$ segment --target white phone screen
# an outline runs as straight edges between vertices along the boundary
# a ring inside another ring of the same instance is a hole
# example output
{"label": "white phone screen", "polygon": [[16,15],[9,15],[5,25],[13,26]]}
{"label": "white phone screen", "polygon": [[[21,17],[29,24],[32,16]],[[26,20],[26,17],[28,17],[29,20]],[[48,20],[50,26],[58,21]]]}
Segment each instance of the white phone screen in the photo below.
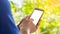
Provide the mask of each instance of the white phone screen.
{"label": "white phone screen", "polygon": [[40,20],[43,13],[43,11],[38,10],[34,10],[34,12],[32,14],[30,18],[34,19],[33,23],[36,25],[37,25],[37,24],[39,20],[39,18]]}

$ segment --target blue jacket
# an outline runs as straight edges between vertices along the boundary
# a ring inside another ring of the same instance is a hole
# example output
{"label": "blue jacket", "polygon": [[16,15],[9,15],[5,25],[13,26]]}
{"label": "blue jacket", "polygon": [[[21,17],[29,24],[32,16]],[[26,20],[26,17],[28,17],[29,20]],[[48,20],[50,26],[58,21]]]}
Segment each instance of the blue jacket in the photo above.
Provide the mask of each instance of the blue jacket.
{"label": "blue jacket", "polygon": [[10,4],[9,4],[8,0],[0,0],[0,34],[20,34],[19,31],[19,30],[16,26],[13,18],[11,12]]}

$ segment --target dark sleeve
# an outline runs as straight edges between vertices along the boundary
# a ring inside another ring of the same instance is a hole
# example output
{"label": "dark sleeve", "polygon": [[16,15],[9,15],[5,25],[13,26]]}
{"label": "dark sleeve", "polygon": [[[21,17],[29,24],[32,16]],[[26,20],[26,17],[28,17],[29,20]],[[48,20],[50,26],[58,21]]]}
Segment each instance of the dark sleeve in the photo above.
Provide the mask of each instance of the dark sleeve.
{"label": "dark sleeve", "polygon": [[9,0],[0,0],[0,34],[20,34],[19,31],[19,30],[16,26],[12,16],[11,11],[10,5],[8,1]]}

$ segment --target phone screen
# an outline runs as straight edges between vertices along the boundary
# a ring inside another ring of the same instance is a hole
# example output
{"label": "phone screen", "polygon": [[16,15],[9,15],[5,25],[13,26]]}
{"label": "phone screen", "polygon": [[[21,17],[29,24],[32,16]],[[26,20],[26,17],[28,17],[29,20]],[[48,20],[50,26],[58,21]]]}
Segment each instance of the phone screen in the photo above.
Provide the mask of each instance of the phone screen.
{"label": "phone screen", "polygon": [[43,11],[38,10],[34,10],[34,11],[31,16],[30,19],[31,17],[34,21],[33,20],[34,25],[37,25],[38,21],[40,20],[43,13]]}

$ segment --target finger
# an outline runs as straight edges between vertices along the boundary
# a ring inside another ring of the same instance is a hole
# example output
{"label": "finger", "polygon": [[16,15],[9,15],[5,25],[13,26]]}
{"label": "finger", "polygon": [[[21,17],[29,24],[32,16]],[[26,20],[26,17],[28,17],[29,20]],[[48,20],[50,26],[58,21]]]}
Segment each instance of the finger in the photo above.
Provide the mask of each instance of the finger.
{"label": "finger", "polygon": [[32,15],[27,16],[26,18],[30,19],[30,17]]}
{"label": "finger", "polygon": [[20,25],[25,19],[26,18],[23,18],[18,25]]}
{"label": "finger", "polygon": [[21,21],[18,25],[18,27],[22,27],[24,23],[24,25],[25,27],[25,24],[28,24],[26,23],[30,21],[26,21],[31,17],[29,16],[28,16],[23,19]]}
{"label": "finger", "polygon": [[29,19],[31,15],[30,15],[28,16],[27,16],[21,20],[21,22],[17,25],[19,25],[24,21]]}
{"label": "finger", "polygon": [[22,26],[27,26],[34,21],[32,20],[34,19],[30,19],[26,18],[28,19],[24,21],[20,24],[20,28]]}
{"label": "finger", "polygon": [[24,26],[25,26],[34,21],[32,20],[34,19],[27,19],[29,20],[25,20],[24,24],[23,22]]}
{"label": "finger", "polygon": [[30,20],[34,21],[34,19],[30,18]]}
{"label": "finger", "polygon": [[29,19],[28,21],[28,25],[34,24],[33,23],[33,19]]}
{"label": "finger", "polygon": [[36,28],[38,28],[40,24],[39,22],[36,26]]}
{"label": "finger", "polygon": [[25,18],[30,18],[32,16],[30,15]]}
{"label": "finger", "polygon": [[[34,31],[36,31],[36,27],[33,23],[33,20],[30,19],[30,20],[29,24],[28,24],[31,31],[31,32]],[[32,30],[32,29],[33,29],[34,30]]]}
{"label": "finger", "polygon": [[30,18],[32,21],[34,20],[29,17],[31,16],[27,16],[25,19],[25,21],[28,21]]}
{"label": "finger", "polygon": [[28,15],[27,17],[23,18],[18,25],[18,26],[24,21],[28,19]]}
{"label": "finger", "polygon": [[21,26],[25,26],[30,22],[28,18],[27,21],[25,18],[25,22],[24,20],[20,25]]}

